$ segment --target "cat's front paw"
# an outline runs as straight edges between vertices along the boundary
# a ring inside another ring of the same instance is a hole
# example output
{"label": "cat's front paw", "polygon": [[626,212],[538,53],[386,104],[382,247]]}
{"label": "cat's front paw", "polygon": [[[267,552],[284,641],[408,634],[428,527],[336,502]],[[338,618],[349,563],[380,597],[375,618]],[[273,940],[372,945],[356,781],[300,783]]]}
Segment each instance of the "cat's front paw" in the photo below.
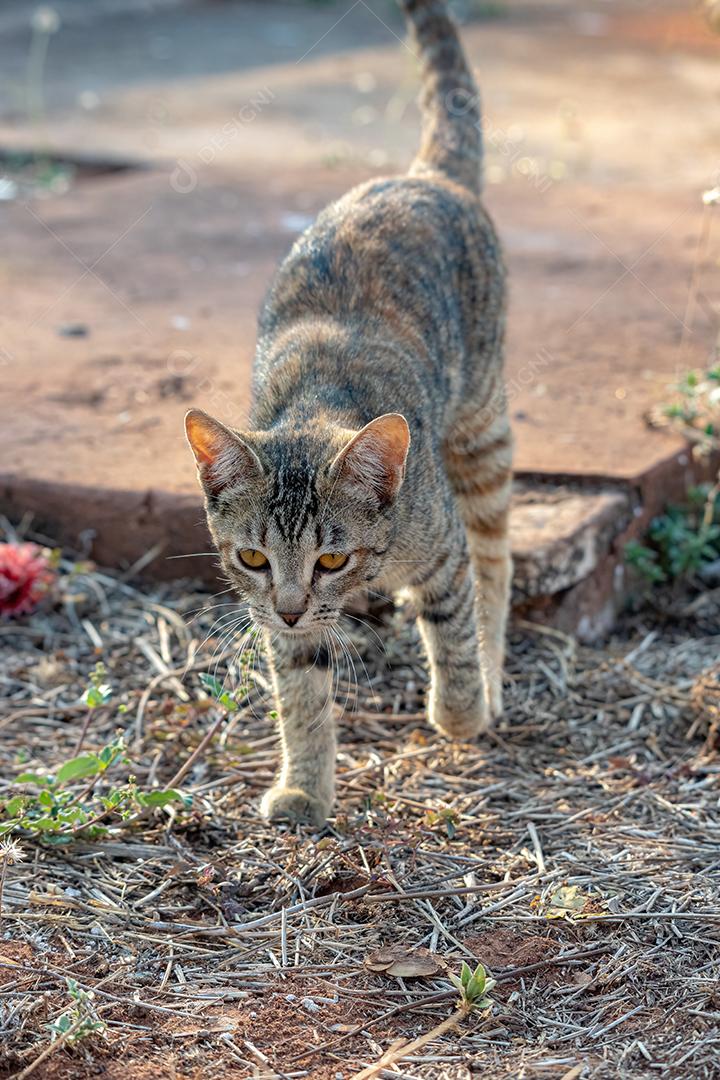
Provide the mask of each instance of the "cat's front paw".
{"label": "cat's front paw", "polygon": [[431,698],[428,707],[428,718],[431,725],[435,728],[451,738],[459,740],[469,740],[489,729],[492,723],[493,717],[483,698],[468,707],[451,706],[444,702]]}
{"label": "cat's front paw", "polygon": [[485,685],[485,692],[490,713],[490,723],[500,719],[503,714],[503,691],[502,662],[492,666],[489,672],[485,673],[484,677]]}
{"label": "cat's front paw", "polygon": [[288,788],[277,785],[266,792],[261,803],[261,813],[271,821],[287,821],[294,823],[307,824],[318,827],[324,825],[331,808],[330,803],[310,794],[299,788]]}

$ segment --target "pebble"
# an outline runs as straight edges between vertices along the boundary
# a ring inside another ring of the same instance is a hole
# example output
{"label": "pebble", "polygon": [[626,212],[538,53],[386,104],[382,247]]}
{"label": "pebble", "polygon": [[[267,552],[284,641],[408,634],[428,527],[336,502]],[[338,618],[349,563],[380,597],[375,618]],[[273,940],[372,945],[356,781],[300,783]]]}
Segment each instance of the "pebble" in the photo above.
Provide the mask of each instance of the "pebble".
{"label": "pebble", "polygon": [[74,338],[87,337],[89,333],[89,328],[84,324],[78,323],[62,324],[57,331],[60,336],[65,337],[70,337]]}

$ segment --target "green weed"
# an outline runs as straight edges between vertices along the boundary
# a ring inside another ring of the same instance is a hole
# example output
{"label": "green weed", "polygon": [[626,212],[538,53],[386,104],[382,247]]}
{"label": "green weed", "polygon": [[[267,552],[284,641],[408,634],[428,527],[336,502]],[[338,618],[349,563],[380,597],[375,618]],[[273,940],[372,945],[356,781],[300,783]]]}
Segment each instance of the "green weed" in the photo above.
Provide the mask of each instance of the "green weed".
{"label": "green weed", "polygon": [[[85,751],[61,763],[51,772],[24,771],[14,778],[13,786],[33,789],[12,796],[0,804],[0,837],[16,832],[42,838],[49,843],[65,843],[80,836],[84,839],[95,838],[107,834],[107,819],[123,821],[148,808],[160,808],[174,801],[188,807],[192,799],[175,788],[144,791],[139,789],[132,775],[128,775],[125,783],[107,782],[107,773],[122,766],[131,766],[122,737],[118,736],[98,751]],[[106,673],[103,665],[99,662],[92,674],[82,699],[88,710],[88,720],[93,710],[108,703],[113,689],[104,681]],[[84,736],[87,726],[87,719],[82,731]]]}
{"label": "green weed", "polygon": [[[625,559],[649,585],[695,578],[706,565],[720,559],[720,474],[713,483],[690,488],[685,505],[669,505],[665,512],[651,522],[645,542],[632,541],[625,547]],[[676,399],[652,411],[649,421],[655,425],[675,430],[690,442],[694,458],[706,461],[720,452],[720,365],[716,356],[714,362],[704,370],[688,370],[676,386]]]}
{"label": "green weed", "polygon": [[425,824],[430,828],[444,830],[449,840],[455,839],[459,822],[459,816],[456,810],[449,808],[444,808],[439,810],[428,810],[425,816]]}
{"label": "green weed", "polygon": [[468,1009],[474,1008],[483,1009],[491,1007],[494,1002],[486,995],[496,986],[496,981],[488,977],[484,967],[480,962],[473,972],[463,960],[460,976],[449,974],[449,979],[460,992],[462,1006]]}
{"label": "green weed", "polygon": [[76,980],[68,977],[66,981],[68,993],[73,1004],[54,1021],[47,1025],[53,1042],[62,1039],[63,1043],[72,1045],[90,1036],[105,1033],[106,1027],[104,1022],[99,1016],[94,1005],[94,996],[92,991],[86,991],[79,986]]}
{"label": "green weed", "polygon": [[645,542],[631,541],[625,547],[625,560],[649,586],[686,579],[694,579],[704,567],[720,558],[720,492],[716,486],[701,485],[689,490],[687,503],[682,506],[668,506],[666,512],[651,521]]}
{"label": "green weed", "polygon": [[676,398],[673,402],[665,404],[653,412],[651,419],[658,426],[670,427],[678,431],[691,442],[697,455],[706,456],[720,449],[720,364],[716,361],[704,370],[691,370],[686,372],[676,387]]}

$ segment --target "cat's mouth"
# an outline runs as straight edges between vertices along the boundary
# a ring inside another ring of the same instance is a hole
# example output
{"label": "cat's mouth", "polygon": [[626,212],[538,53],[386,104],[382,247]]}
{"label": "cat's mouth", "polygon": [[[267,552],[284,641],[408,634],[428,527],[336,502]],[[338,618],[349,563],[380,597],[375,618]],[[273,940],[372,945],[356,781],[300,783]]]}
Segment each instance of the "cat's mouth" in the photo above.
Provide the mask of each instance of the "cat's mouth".
{"label": "cat's mouth", "polygon": [[291,627],[277,623],[274,623],[272,627],[273,632],[277,632],[281,633],[287,637],[297,637],[302,636],[316,629],[312,624],[308,623],[307,625],[293,626]]}
{"label": "cat's mouth", "polygon": [[339,621],[340,611],[331,616],[325,614],[318,616],[308,613],[304,613],[291,625],[286,622],[280,614],[274,612],[270,613],[255,612],[253,616],[256,624],[273,635],[280,634],[288,638],[295,637],[301,637],[311,634],[317,634],[324,630],[331,629]]}
{"label": "cat's mouth", "polygon": [[274,633],[281,633],[288,637],[298,637],[310,634],[315,634],[333,627],[337,620],[324,618],[318,620],[311,618],[306,623],[301,620],[296,624],[292,626],[288,626],[280,620],[274,621],[267,627]]}
{"label": "cat's mouth", "polygon": [[251,610],[251,615],[255,624],[260,628],[273,636],[280,634],[288,638],[293,637],[300,637],[312,631],[317,629],[314,619],[306,614],[299,617],[294,623],[290,624],[283,620],[281,615],[273,611],[267,612]]}

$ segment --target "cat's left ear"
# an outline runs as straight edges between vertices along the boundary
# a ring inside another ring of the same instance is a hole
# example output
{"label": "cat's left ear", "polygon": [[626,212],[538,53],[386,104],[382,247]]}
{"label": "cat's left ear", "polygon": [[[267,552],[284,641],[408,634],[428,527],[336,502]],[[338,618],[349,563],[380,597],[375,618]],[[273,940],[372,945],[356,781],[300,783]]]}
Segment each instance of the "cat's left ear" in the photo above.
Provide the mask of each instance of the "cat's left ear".
{"label": "cat's left ear", "polygon": [[406,460],[410,443],[410,434],[407,422],[401,414],[389,413],[376,418],[355,434],[334,460],[331,467],[331,474],[346,482],[369,489],[383,503],[393,502],[404,480]]}
{"label": "cat's left ear", "polygon": [[207,493],[216,496],[227,486],[246,487],[263,476],[263,470],[257,455],[241,436],[199,409],[191,409],[185,416],[186,434],[197,463],[200,480]]}

